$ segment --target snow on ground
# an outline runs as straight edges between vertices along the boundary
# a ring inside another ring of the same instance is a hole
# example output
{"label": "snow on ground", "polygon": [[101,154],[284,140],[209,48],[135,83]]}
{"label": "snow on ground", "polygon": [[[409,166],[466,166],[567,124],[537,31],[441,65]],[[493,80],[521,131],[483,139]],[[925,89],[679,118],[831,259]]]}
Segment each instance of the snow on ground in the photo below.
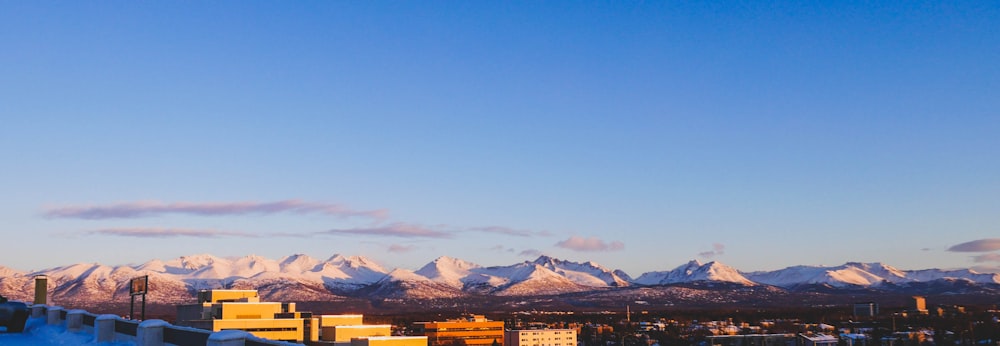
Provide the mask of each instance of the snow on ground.
{"label": "snow on ground", "polygon": [[0,345],[9,346],[35,345],[46,346],[96,345],[105,346],[119,346],[134,345],[131,343],[114,343],[104,342],[100,343],[96,342],[93,334],[82,332],[70,332],[66,330],[65,326],[60,326],[46,325],[46,318],[32,318],[27,321],[25,329],[23,333],[6,333],[0,332]]}

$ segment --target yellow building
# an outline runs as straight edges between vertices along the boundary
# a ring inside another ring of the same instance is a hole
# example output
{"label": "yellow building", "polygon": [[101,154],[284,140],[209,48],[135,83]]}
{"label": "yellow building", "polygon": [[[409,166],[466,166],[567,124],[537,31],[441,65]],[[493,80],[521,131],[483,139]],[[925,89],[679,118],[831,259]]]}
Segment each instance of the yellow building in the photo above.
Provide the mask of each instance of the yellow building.
{"label": "yellow building", "polygon": [[260,302],[256,290],[203,290],[198,293],[198,304],[178,305],[177,325],[187,326],[215,331],[230,330],[243,330],[259,337],[276,340],[301,342],[319,340],[319,321],[308,312],[296,312],[294,303]]}
{"label": "yellow building", "polygon": [[376,337],[382,337],[391,336],[391,325],[366,325],[344,326],[327,326],[323,325],[321,329],[321,341],[332,341],[339,344],[343,343],[345,345],[351,344],[353,338]]}
{"label": "yellow building", "polygon": [[457,346],[461,345],[476,346],[488,346],[494,343],[503,344],[504,338],[504,321],[489,321],[482,315],[467,315],[462,318],[440,322],[414,322],[414,335],[427,336],[427,346]]}
{"label": "yellow building", "polygon": [[318,317],[320,325],[320,341],[312,344],[344,346],[427,346],[427,338],[422,336],[392,336],[391,325],[363,325],[363,315],[356,315],[322,315]]}
{"label": "yellow building", "polygon": [[928,314],[928,311],[926,307],[926,299],[921,296],[913,296],[913,312],[920,314]]}
{"label": "yellow building", "polygon": [[212,303],[231,302],[259,302],[258,290],[202,290],[197,293],[198,302],[203,303],[208,302]]}
{"label": "yellow building", "polygon": [[396,336],[394,337],[376,337],[354,338],[351,341],[350,346],[427,346],[427,338],[423,336]]}
{"label": "yellow building", "polygon": [[325,327],[332,326],[344,326],[363,325],[363,315],[359,314],[343,314],[341,315],[320,315],[320,324]]}

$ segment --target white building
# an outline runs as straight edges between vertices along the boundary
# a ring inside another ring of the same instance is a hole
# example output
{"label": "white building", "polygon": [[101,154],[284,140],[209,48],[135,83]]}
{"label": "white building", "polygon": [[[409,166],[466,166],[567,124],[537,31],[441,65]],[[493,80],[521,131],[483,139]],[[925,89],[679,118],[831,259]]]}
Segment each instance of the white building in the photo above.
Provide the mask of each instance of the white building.
{"label": "white building", "polygon": [[576,331],[572,329],[532,329],[530,330],[508,330],[504,332],[504,346],[577,346],[577,338]]}

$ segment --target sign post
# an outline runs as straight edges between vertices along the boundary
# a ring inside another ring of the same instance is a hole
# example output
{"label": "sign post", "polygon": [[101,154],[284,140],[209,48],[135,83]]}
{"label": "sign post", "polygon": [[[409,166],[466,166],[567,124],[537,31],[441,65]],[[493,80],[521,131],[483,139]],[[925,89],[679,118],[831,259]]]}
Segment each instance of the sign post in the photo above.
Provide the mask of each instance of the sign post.
{"label": "sign post", "polygon": [[130,280],[129,289],[131,301],[130,306],[130,318],[135,320],[134,315],[135,296],[140,295],[142,296],[141,314],[141,320],[145,320],[146,302],[146,294],[148,291],[148,275],[144,276],[136,277]]}

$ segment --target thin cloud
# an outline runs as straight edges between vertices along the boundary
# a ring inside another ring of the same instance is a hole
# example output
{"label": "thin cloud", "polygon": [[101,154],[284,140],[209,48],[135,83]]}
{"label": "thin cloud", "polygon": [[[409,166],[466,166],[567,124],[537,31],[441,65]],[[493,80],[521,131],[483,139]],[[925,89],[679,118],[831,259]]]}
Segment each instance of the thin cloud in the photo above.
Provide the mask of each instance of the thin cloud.
{"label": "thin cloud", "polygon": [[489,226],[485,227],[477,227],[467,229],[471,231],[500,234],[522,237],[547,236],[550,236],[551,234],[545,231],[536,231],[516,229],[500,226]]}
{"label": "thin cloud", "polygon": [[263,236],[270,237],[275,237],[296,238],[309,238],[314,237],[317,233],[299,233],[279,232],[275,232],[273,233],[268,233]]}
{"label": "thin cloud", "polygon": [[566,240],[561,241],[555,244],[556,246],[576,251],[594,252],[601,251],[616,251],[624,249],[624,244],[619,241],[613,241],[609,243],[595,237],[591,237],[587,238],[575,236],[572,236]]}
{"label": "thin cloud", "polygon": [[990,254],[985,254],[981,255],[973,256],[973,261],[977,263],[992,262],[1000,262],[1000,254],[996,253],[988,253]]}
{"label": "thin cloud", "polygon": [[699,253],[698,255],[704,258],[709,259],[724,254],[725,245],[720,243],[713,243],[713,248],[712,250]]}
{"label": "thin cloud", "polygon": [[417,247],[413,245],[406,245],[392,244],[388,247],[387,251],[391,253],[403,253],[410,252],[416,249],[417,249]]}
{"label": "thin cloud", "polygon": [[542,252],[538,250],[534,249],[528,249],[521,251],[518,256],[536,257],[541,256]]}
{"label": "thin cloud", "polygon": [[385,226],[362,228],[340,229],[332,229],[321,233],[334,235],[343,234],[368,235],[410,238],[451,238],[453,234],[416,225],[401,223],[394,223]]}
{"label": "thin cloud", "polygon": [[207,238],[238,237],[255,238],[259,236],[250,233],[229,231],[213,230],[184,229],[168,228],[112,228],[110,229],[103,229],[86,232],[90,234],[130,237],[147,238],[171,238],[184,237]]}
{"label": "thin cloud", "polygon": [[496,245],[487,249],[486,250],[495,252],[499,252],[514,253],[515,249],[511,248],[501,245]]}
{"label": "thin cloud", "polygon": [[989,238],[987,239],[983,239],[971,241],[951,246],[947,251],[960,252],[987,252],[1000,250],[1000,238]]}
{"label": "thin cloud", "polygon": [[302,214],[322,214],[340,217],[365,217],[380,220],[388,218],[388,213],[385,209],[373,210],[356,210],[337,204],[306,202],[299,200],[284,200],[273,202],[228,202],[212,203],[141,201],[99,206],[67,206],[47,209],[43,215],[47,218],[69,218],[95,220],[104,219],[152,217],[167,214],[182,214],[202,216],[217,216],[259,214],[263,215],[283,213]]}

